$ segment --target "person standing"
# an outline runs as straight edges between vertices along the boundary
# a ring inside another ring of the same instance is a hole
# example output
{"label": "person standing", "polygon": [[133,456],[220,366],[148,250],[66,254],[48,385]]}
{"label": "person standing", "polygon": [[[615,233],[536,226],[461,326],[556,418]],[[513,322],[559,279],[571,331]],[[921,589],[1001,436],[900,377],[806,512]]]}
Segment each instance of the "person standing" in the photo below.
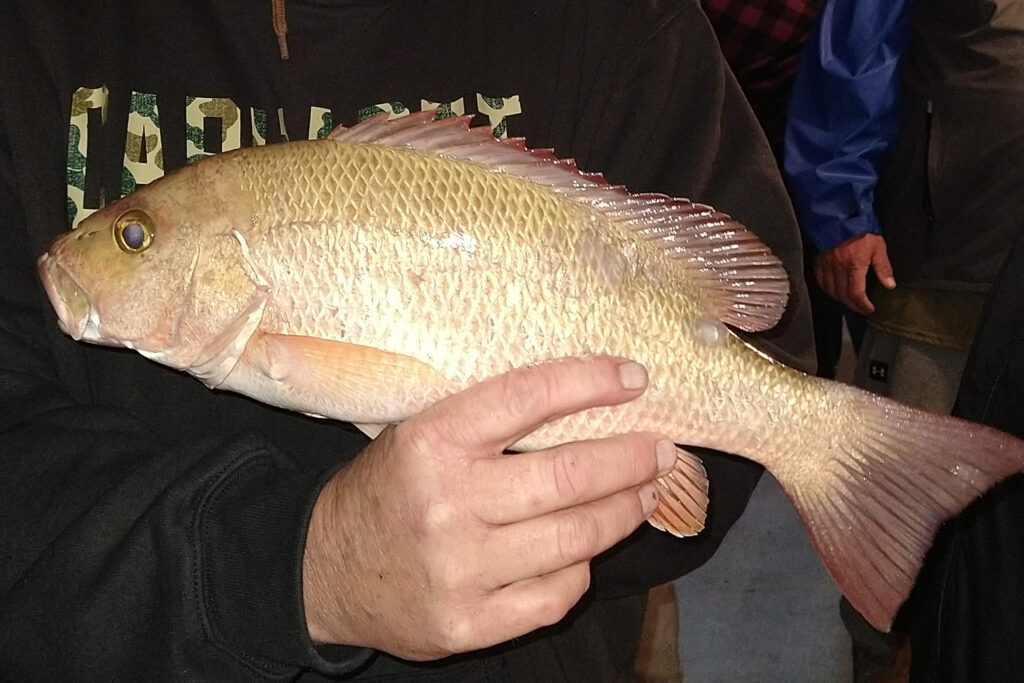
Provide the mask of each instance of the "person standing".
{"label": "person standing", "polygon": [[950,412],[978,316],[1001,264],[1024,202],[1019,190],[1024,172],[1024,98],[1020,97],[1024,67],[1024,10],[1019,0],[860,2],[833,0],[824,6],[803,56],[788,116],[784,162],[803,230],[820,253],[814,266],[818,282],[830,296],[854,311],[871,316],[855,378],[860,386],[941,412]]}
{"label": "person standing", "polygon": [[[868,317],[853,383],[917,406],[944,413],[951,411],[981,312],[1024,213],[1024,4],[1021,0],[903,0],[899,1],[829,0],[823,8],[803,54],[787,119],[784,163],[804,233],[819,251],[814,266],[816,279],[824,291],[841,304]],[[848,615],[855,642],[855,667],[859,652],[884,659],[891,648],[851,611]]]}
{"label": "person standing", "polygon": [[[337,124],[351,125],[375,114],[435,110],[438,116],[472,115],[499,137],[522,136],[632,189],[701,198],[749,223],[791,268],[801,257],[793,216],[762,137],[727,71],[697,2],[360,2],[356,3],[124,0],[67,4],[53,0],[1,0],[0,5],[0,216],[0,459],[0,678],[15,680],[314,680],[613,681],[631,674],[646,591],[705,562],[743,508],[762,470],[754,464],[704,452],[713,495],[708,529],[682,542],[641,523],[653,500],[642,494],[659,468],[651,439],[622,435],[577,449],[583,481],[576,501],[553,482],[538,459],[565,457],[566,449],[523,455],[521,475],[543,473],[527,489],[544,499],[541,511],[500,477],[470,477],[473,462],[497,456],[513,430],[527,432],[558,413],[635,398],[647,382],[642,368],[613,359],[545,364],[477,385],[369,441],[350,427],[278,410],[205,386],[135,355],[77,343],[60,333],[35,272],[35,260],[52,239],[107,202],[199,158],[241,147],[324,136]],[[443,493],[453,509],[500,503],[537,525],[520,539],[537,552],[483,543],[470,513],[424,525],[417,511]],[[763,348],[796,366],[811,362],[809,316],[797,269],[790,308],[780,327],[760,337]],[[570,516],[597,514],[596,533],[561,540],[552,506]],[[449,466],[472,495],[454,496],[424,474],[431,462]],[[489,601],[507,583],[518,588]]]}

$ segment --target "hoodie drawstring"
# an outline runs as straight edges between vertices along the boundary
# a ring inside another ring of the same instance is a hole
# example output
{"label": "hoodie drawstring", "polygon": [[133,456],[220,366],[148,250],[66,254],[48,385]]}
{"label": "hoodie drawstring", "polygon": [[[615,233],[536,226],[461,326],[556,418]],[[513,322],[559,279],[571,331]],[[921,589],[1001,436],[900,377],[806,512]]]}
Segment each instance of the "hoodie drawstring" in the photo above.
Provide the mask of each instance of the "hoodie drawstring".
{"label": "hoodie drawstring", "polygon": [[285,11],[285,0],[271,0],[272,6],[274,32],[277,38],[280,54],[282,60],[289,60],[289,55],[287,40],[287,25]]}

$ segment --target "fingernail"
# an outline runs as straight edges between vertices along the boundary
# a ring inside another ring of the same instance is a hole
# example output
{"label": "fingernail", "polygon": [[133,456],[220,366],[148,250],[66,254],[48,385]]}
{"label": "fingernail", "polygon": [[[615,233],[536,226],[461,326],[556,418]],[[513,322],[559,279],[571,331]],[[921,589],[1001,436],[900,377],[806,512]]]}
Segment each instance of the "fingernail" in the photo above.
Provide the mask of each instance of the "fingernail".
{"label": "fingernail", "polygon": [[656,445],[656,453],[659,477],[667,474],[672,470],[676,462],[677,456],[677,450],[675,444],[668,440],[661,440]]}
{"label": "fingernail", "polygon": [[652,514],[658,505],[658,496],[656,487],[652,484],[647,484],[639,489],[639,495],[644,515],[646,517]]}
{"label": "fingernail", "polygon": [[625,361],[619,365],[619,373],[621,385],[628,390],[637,390],[645,388],[648,382],[648,377],[646,369],[641,365],[632,361]]}

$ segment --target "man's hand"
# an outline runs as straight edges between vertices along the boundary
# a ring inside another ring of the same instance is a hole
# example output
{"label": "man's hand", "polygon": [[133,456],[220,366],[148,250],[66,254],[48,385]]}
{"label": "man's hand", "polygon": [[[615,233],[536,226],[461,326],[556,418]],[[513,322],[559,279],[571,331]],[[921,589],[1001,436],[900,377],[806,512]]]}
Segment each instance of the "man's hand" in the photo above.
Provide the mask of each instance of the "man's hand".
{"label": "man's hand", "polygon": [[842,242],[831,250],[818,256],[814,265],[816,279],[824,292],[850,309],[866,315],[874,312],[875,308],[866,293],[866,277],[869,268],[873,268],[880,283],[889,290],[896,286],[884,238],[879,234],[867,233]]}
{"label": "man's hand", "polygon": [[309,527],[303,573],[307,625],[314,641],[369,646],[412,660],[434,659],[499,643],[559,621],[589,588],[589,560],[631,533],[654,511],[658,500],[652,481],[670,470],[676,458],[675,446],[662,436],[636,433],[590,442],[574,442],[542,451],[502,455],[503,449],[550,420],[587,408],[622,403],[638,397],[646,388],[647,376],[641,365],[612,358],[568,359],[515,370],[456,394],[382,434],[328,483],[317,501]]}

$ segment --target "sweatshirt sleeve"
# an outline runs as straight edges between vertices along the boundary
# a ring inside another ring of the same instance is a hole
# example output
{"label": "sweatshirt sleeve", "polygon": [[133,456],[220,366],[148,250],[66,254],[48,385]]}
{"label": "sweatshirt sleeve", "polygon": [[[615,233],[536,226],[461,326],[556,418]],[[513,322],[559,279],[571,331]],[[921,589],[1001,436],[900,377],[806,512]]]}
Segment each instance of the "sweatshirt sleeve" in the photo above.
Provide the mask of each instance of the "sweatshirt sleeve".
{"label": "sweatshirt sleeve", "polygon": [[909,0],[831,0],[823,6],[803,50],[790,101],[784,141],[783,160],[804,234],[821,253],[846,240],[865,233],[882,233],[872,205],[882,159],[897,135],[899,92],[899,64],[909,32]]}
{"label": "sweatshirt sleeve", "polygon": [[298,459],[250,433],[236,436],[187,435],[170,445],[154,435],[143,419],[89,397],[90,383],[80,376],[87,366],[74,362],[75,354],[111,353],[61,341],[62,357],[55,350],[58,333],[36,275],[24,212],[15,188],[26,180],[16,176],[4,132],[0,130],[0,343],[0,680],[256,680],[294,676],[305,669],[338,674],[360,665],[370,653],[353,648],[316,649],[309,639],[303,613],[301,573],[306,524],[321,486],[341,464],[328,453]]}

